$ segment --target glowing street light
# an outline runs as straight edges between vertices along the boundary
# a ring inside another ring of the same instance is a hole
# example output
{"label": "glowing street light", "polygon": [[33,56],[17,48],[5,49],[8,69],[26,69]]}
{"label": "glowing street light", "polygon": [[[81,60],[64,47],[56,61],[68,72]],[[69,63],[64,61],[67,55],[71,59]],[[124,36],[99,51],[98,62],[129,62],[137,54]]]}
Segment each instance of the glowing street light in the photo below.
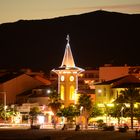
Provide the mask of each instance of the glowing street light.
{"label": "glowing street light", "polygon": [[98,89],[98,93],[102,93],[102,90],[100,89]]}
{"label": "glowing street light", "polygon": [[48,88],[47,93],[50,94],[51,92],[50,88],[49,90]]}

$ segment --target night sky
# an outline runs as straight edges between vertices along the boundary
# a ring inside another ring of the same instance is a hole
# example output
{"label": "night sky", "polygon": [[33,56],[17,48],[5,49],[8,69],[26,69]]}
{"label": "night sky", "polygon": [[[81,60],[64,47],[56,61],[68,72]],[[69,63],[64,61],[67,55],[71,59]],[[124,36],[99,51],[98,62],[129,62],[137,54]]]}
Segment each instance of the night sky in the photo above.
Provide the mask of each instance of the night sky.
{"label": "night sky", "polygon": [[114,11],[124,13],[140,13],[140,1],[138,0],[59,0],[59,3],[58,0],[0,0],[0,23],[11,22],[16,21],[22,19],[26,20],[26,19],[30,20],[31,19],[43,19],[55,17],[70,15],[78,14],[82,13],[89,12],[101,9],[109,11]]}

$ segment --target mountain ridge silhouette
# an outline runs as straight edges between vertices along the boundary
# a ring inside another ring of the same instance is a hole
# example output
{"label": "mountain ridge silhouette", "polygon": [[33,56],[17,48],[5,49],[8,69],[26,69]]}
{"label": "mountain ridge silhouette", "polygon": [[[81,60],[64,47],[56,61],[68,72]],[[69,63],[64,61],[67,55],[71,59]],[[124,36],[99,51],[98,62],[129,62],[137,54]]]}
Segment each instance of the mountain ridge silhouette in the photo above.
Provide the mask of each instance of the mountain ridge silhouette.
{"label": "mountain ridge silhouette", "polygon": [[139,59],[140,43],[139,39],[140,27],[140,14],[128,14],[99,10],[91,12],[78,15],[73,15],[55,18],[51,19],[33,20],[20,20],[16,22],[8,23],[4,23],[0,25],[0,47],[1,53],[0,57],[1,61],[0,68],[25,68],[25,67],[37,70],[49,71],[52,69],[60,66],[62,61],[66,44],[66,35],[69,34],[70,36],[70,42],[71,48],[76,65],[76,66],[84,68],[87,67],[96,67],[104,65],[102,64],[110,63],[114,65],[122,65],[126,64],[131,65],[139,65]]}

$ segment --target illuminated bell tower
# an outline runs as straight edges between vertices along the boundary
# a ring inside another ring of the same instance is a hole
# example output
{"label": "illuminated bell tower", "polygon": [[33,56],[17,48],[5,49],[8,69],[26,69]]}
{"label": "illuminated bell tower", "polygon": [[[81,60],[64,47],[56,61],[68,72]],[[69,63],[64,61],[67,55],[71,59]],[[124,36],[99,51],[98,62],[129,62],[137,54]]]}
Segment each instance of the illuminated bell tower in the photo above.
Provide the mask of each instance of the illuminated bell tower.
{"label": "illuminated bell tower", "polygon": [[60,97],[62,101],[63,102],[65,107],[66,107],[71,104],[75,104],[77,102],[78,96],[77,92],[78,88],[78,76],[80,72],[84,71],[84,70],[78,67],[76,67],[74,61],[70,46],[69,41],[70,41],[69,36],[68,34],[67,37],[67,42],[64,55],[63,60],[61,66],[57,69],[53,69],[52,71],[56,73],[58,76],[58,92],[60,95]]}

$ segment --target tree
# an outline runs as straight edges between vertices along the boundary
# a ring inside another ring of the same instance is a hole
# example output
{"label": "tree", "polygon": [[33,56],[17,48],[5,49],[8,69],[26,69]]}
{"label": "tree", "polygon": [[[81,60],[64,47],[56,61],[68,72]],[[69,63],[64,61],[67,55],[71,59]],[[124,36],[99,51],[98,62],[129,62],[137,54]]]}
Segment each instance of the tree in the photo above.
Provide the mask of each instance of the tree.
{"label": "tree", "polygon": [[17,110],[14,109],[9,106],[8,107],[7,105],[5,110],[4,105],[0,105],[0,117],[1,119],[6,121],[12,117],[12,116],[16,116],[17,114]]}
{"label": "tree", "polygon": [[138,121],[138,124],[140,124],[140,105],[139,105],[135,108],[134,109],[134,117],[136,117]]}
{"label": "tree", "polygon": [[90,117],[92,110],[92,104],[93,106],[92,101],[90,95],[84,94],[80,95],[80,96],[78,100],[78,104],[79,108],[82,108],[81,112],[81,116],[82,114],[85,118],[85,127],[87,130],[88,126],[88,121]]}
{"label": "tree", "polygon": [[103,113],[101,109],[99,109],[99,107],[95,104],[93,104],[92,109],[90,116],[90,118],[93,118],[103,115]]}
{"label": "tree", "polygon": [[4,109],[4,105],[0,105],[0,118],[3,120],[7,120],[6,110]]}
{"label": "tree", "polygon": [[31,121],[31,127],[33,125],[34,121],[35,119],[36,121],[37,115],[41,114],[41,112],[39,108],[40,107],[35,107],[31,108],[31,109],[29,113]]}
{"label": "tree", "polygon": [[125,111],[121,109],[126,106],[123,104],[125,103],[118,103],[120,104],[114,103],[114,107],[111,107],[109,113],[109,115],[112,115],[110,116],[118,119],[118,126],[120,123],[121,118],[120,120],[121,116],[122,118],[121,114],[121,111],[123,111],[123,115],[125,115]]}
{"label": "tree", "polygon": [[61,108],[57,114],[58,116],[62,117],[66,117],[67,118],[67,122],[70,123],[74,121],[74,119],[73,118],[77,116],[79,116],[80,112],[79,111],[76,107],[77,106],[71,105],[70,106],[62,108],[62,110]]}
{"label": "tree", "polygon": [[135,87],[129,87],[131,88],[126,88],[126,89],[121,91],[121,93],[116,100],[116,102],[121,103],[129,103],[130,105],[130,111],[131,125],[131,129],[133,129],[133,124],[134,110],[134,105],[136,102],[140,102],[140,94],[139,89],[133,88]]}

